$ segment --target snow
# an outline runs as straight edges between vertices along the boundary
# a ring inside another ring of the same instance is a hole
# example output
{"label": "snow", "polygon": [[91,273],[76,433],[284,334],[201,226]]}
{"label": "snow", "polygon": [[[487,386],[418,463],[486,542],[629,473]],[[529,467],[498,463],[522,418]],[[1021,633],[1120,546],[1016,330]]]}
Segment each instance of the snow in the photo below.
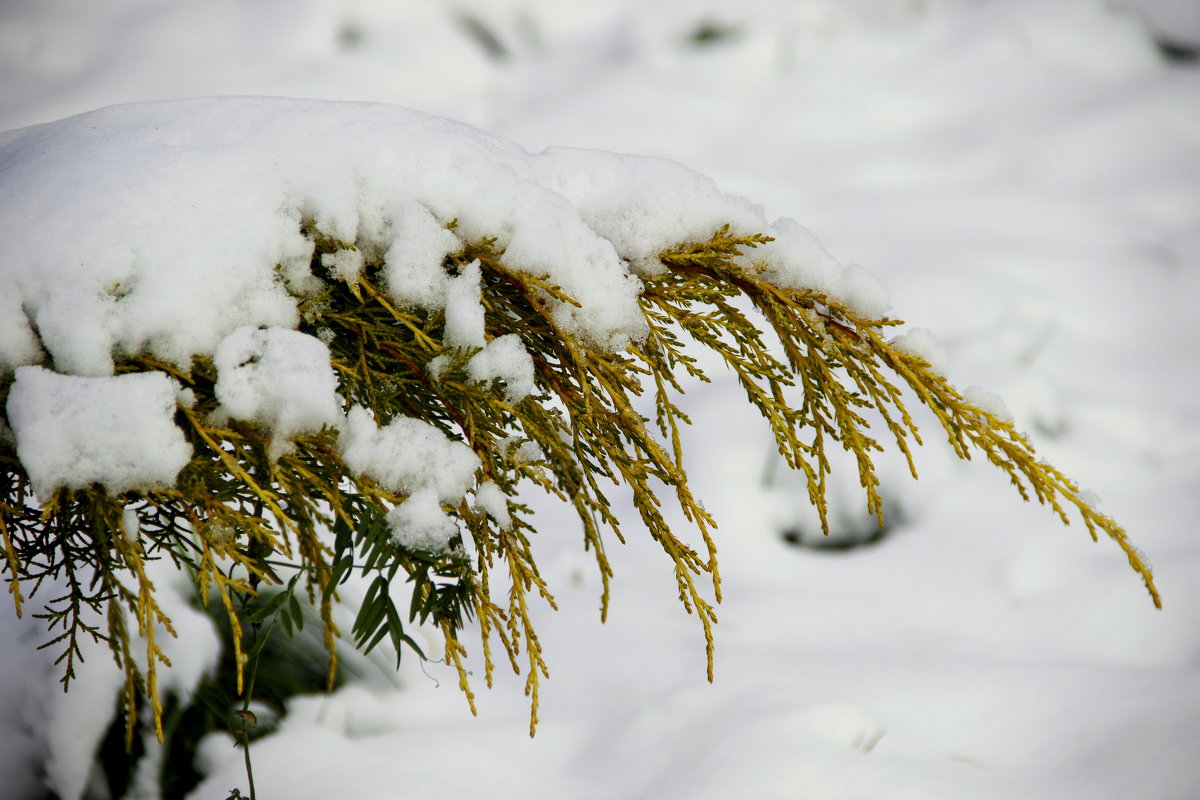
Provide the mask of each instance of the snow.
{"label": "snow", "polygon": [[611,243],[639,274],[654,275],[663,269],[656,257],[661,250],[683,241],[703,241],[723,225],[729,224],[734,233],[750,234],[763,232],[766,227],[760,208],[743,199],[724,196],[711,178],[696,173],[671,161],[552,146],[543,151],[538,161],[539,178],[571,201],[592,228]]}
{"label": "snow", "polygon": [[947,355],[945,350],[938,342],[934,333],[927,328],[915,327],[894,338],[891,343],[896,349],[924,360],[936,374],[947,375]]}
{"label": "snow", "polygon": [[362,255],[358,250],[340,250],[333,253],[322,254],[321,264],[330,271],[330,277],[350,284],[356,284],[362,274],[364,263]]}
{"label": "snow", "polygon": [[509,459],[518,464],[526,464],[544,460],[545,456],[537,442],[525,439],[519,435],[514,434],[502,441],[500,447],[501,452]]}
{"label": "snow", "polygon": [[38,497],[47,498],[58,488],[85,489],[97,482],[114,495],[130,490],[169,487],[193,453],[174,420],[177,383],[163,373],[128,374],[105,378],[90,378],[58,374],[40,367],[18,367],[6,407],[16,440],[17,450]]}
{"label": "snow", "polygon": [[457,503],[471,487],[480,464],[478,458],[467,445],[449,438],[435,427],[421,420],[399,416],[380,429],[370,411],[354,405],[347,414],[345,431],[338,442],[344,461],[351,470],[374,479],[386,488],[401,494],[413,494],[429,488],[438,500],[452,505]]}
{"label": "snow", "polygon": [[386,519],[393,537],[403,548],[440,554],[448,551],[452,537],[458,533],[457,525],[441,508],[434,488],[422,488],[414,492],[390,511]]}
{"label": "snow", "polygon": [[58,686],[51,688],[39,712],[43,717],[38,731],[44,738],[46,752],[46,785],[61,798],[81,798],[91,777],[93,759],[81,757],[81,751],[87,752],[96,748],[112,722],[113,705],[123,687],[124,674],[115,667],[106,643],[85,638],[81,643],[81,659],[70,693],[63,693]]}
{"label": "snow", "polygon": [[461,242],[441,223],[432,214],[429,209],[415,202],[397,204],[393,209],[393,230],[392,243],[385,256],[385,285],[388,291],[402,303],[425,307],[436,307],[445,295],[448,277],[441,266],[445,256],[461,248]]}
{"label": "snow", "polygon": [[826,251],[809,230],[794,220],[780,217],[765,232],[775,240],[743,254],[743,260],[765,265],[763,276],[782,287],[815,290],[840,300],[852,311],[867,319],[881,318],[888,312],[890,304],[885,291],[875,278],[860,267],[854,265],[844,267]]}
{"label": "snow", "polygon": [[1014,421],[1003,399],[997,395],[980,386],[973,385],[965,388],[962,392],[964,400],[975,407],[996,417],[1002,421],[1010,423]]}
{"label": "snow", "polygon": [[[588,296],[618,253],[635,268],[673,217],[657,206],[690,195],[699,220],[709,221],[717,186],[740,220],[794,216],[821,241],[776,221],[795,263],[772,258],[773,278],[852,294],[856,262],[886,285],[891,314],[938,333],[922,341],[906,326],[905,346],[962,385],[986,384],[1029,429],[1041,455],[1096,493],[1154,560],[1166,609],[1155,613],[1115,549],[1010,496],[1002,474],[946,455],[928,415],[916,415],[927,445],[916,453],[921,481],[911,482],[902,459],[879,462],[890,529],[875,545],[842,552],[788,546],[779,531],[806,524],[794,475],[761,480],[773,449],[736,386],[714,368],[714,385],[689,386],[683,406],[695,423],[683,440],[694,491],[717,518],[725,601],[718,610],[716,683],[704,682],[702,637],[677,604],[660,553],[639,538],[635,510],[614,493],[629,545],[605,549],[617,573],[607,625],[595,620],[600,580],[573,536],[571,512],[526,495],[541,534],[532,543],[561,611],[533,611],[554,677],[543,683],[540,734],[529,741],[521,680],[499,676],[471,719],[447,669],[405,660],[396,686],[362,677],[331,696],[295,698],[280,729],[253,748],[260,796],[392,798],[399,791],[454,797],[874,797],[1192,800],[1200,791],[1200,690],[1195,486],[1200,479],[1200,326],[1194,313],[1200,257],[1200,71],[1157,58],[1151,37],[1196,43],[1196,4],[1190,0],[1037,0],[645,2],[518,0],[436,3],[325,0],[210,3],[133,0],[93,7],[57,0],[19,0],[0,11],[0,128],[20,128],[115,103],[204,95],[265,94],[396,103],[468,122],[519,143],[523,150],[426,118],[377,109],[378,126],[332,121],[321,135],[308,108],[230,111],[211,102],[105,111],[62,128],[3,135],[5,255],[0,261],[0,371],[37,363],[89,379],[112,374],[112,356],[147,350],[171,360],[210,350],[241,326],[296,327],[295,303],[273,266],[301,282],[312,251],[296,233],[298,216],[318,216],[334,235],[368,240],[385,261],[384,289],[405,304],[441,309],[448,288],[441,262],[460,242],[444,225],[463,209],[430,198],[471,201],[479,222],[528,222],[524,259],[557,220],[572,252],[591,254],[569,290]],[[0,754],[14,798],[40,796],[48,728],[60,731],[56,770],[93,761],[68,732],[112,712],[112,690],[60,694],[53,669],[14,645],[0,654]],[[206,741],[201,799],[246,787],[240,752],[218,735]],[[843,500],[831,537],[851,538],[863,522],[856,470],[836,461],[830,490]],[[465,137],[482,175],[469,186],[423,184],[402,166],[418,150],[430,175],[447,173]],[[386,427],[350,408],[366,464],[388,476]],[[190,143],[169,123],[157,145],[149,130],[175,114],[210,120]],[[492,31],[508,55],[490,57],[461,21],[465,13]],[[211,194],[222,199],[173,229],[161,214]],[[438,502],[470,496],[475,467],[464,453],[462,472]],[[350,278],[357,260],[348,250],[325,258],[333,280]],[[615,310],[595,330],[612,331],[633,284],[613,287]],[[42,641],[11,615],[3,620],[6,641]],[[360,146],[392,157],[344,172]],[[734,32],[701,45],[695,34],[711,22]],[[516,202],[532,183],[545,190],[535,211]],[[513,458],[537,460],[534,443],[513,441]],[[114,230],[137,231],[137,250],[111,241]],[[281,144],[299,135],[321,145],[297,153]],[[627,181],[635,196],[619,215],[612,205]],[[406,137],[391,128],[398,116],[426,133]],[[662,164],[592,152],[658,155]]]}
{"label": "snow", "polygon": [[[65,694],[57,680],[61,674],[50,650],[39,651],[35,647],[46,639],[40,620],[14,619],[11,614],[0,617],[0,631],[8,645],[0,665],[0,706],[4,711],[4,747],[0,749],[0,761],[9,777],[5,789],[7,797],[43,797],[48,788],[63,798],[84,796],[88,786],[95,787],[93,751],[110,726],[117,693],[123,689],[124,673],[115,665],[106,644],[85,638],[81,640],[82,660],[76,663],[76,677]],[[213,667],[220,652],[217,634],[207,616],[194,607],[192,587],[187,577],[163,562],[148,562],[148,574],[158,590],[157,598],[180,637],[174,640],[159,628],[157,640],[171,661],[171,668],[158,672],[161,692],[185,696],[194,690],[203,675]],[[40,771],[30,768],[35,763],[44,765]]]}
{"label": "snow", "polygon": [[523,345],[518,334],[508,334],[492,340],[467,362],[467,372],[471,380],[486,384],[494,380],[503,381],[505,386],[505,397],[509,403],[517,403],[532,393],[534,389],[534,365],[531,357]]}
{"label": "snow", "polygon": [[482,511],[498,523],[501,529],[507,529],[511,527],[512,521],[507,505],[507,499],[498,485],[490,481],[485,481],[476,488],[474,507],[478,510]]}
{"label": "snow", "polygon": [[[184,366],[193,354],[211,352],[219,340],[242,325],[296,327],[296,301],[287,290],[303,295],[320,287],[306,271],[313,245],[301,235],[301,223],[308,218],[327,236],[390,250],[391,240],[371,241],[392,203],[424,205],[445,227],[457,219],[459,237],[470,240],[497,233],[513,269],[543,276],[577,296],[584,310],[559,314],[568,329],[590,340],[618,347],[645,327],[636,307],[637,280],[626,276],[617,253],[590,230],[561,196],[532,182],[531,158],[518,148],[470,128],[394,107],[243,98],[224,98],[110,108],[0,136],[0,159],[10,164],[0,226],[11,252],[0,272],[0,290],[17,297],[61,371],[93,375],[110,373],[113,353],[140,351]],[[13,364],[29,358],[29,343],[18,332],[15,342],[0,342],[2,357]],[[72,188],[83,182],[106,198],[102,215]],[[425,248],[438,261],[417,266],[418,274],[440,266],[442,253]]]}
{"label": "snow", "polygon": [[[28,363],[39,356],[29,336],[32,322],[60,371],[98,376],[111,373],[114,355],[141,351],[181,366],[242,326],[296,327],[296,297],[320,291],[321,281],[307,272],[313,248],[300,229],[310,219],[323,234],[385,253],[385,280],[398,299],[449,310],[448,343],[457,346],[481,343],[479,312],[466,313],[478,273],[470,267],[451,281],[433,279],[454,238],[433,231],[432,219],[467,242],[496,234],[506,269],[546,278],[580,303],[551,302],[552,314],[562,329],[603,347],[619,348],[647,330],[635,300],[641,284],[626,267],[647,272],[655,254],[678,241],[705,238],[726,222],[745,234],[769,229],[759,208],[719,191],[712,180],[668,161],[556,148],[535,156],[477,130],[395,107],[256,98],[222,98],[106,108],[56,123],[5,133],[0,142],[9,190],[0,209],[0,233],[9,243],[0,281],[15,319],[0,342],[0,358],[11,364]],[[846,277],[824,258],[821,292],[877,307],[880,291],[855,272]],[[344,251],[321,259],[333,278],[352,279],[361,271],[361,257]],[[72,188],[83,183],[107,199],[102,214]],[[804,280],[790,264],[788,278]],[[781,237],[791,229],[779,221]]]}
{"label": "snow", "polygon": [[278,448],[288,439],[302,434],[319,432],[323,427],[339,427],[342,419],[340,402],[336,393],[337,385],[327,346],[316,338],[300,332],[281,328],[243,326],[237,329],[219,343],[212,357],[218,377],[213,391],[220,405],[218,412],[236,419],[261,422],[271,430],[273,437],[272,450]]}
{"label": "snow", "polygon": [[481,304],[481,269],[478,260],[464,267],[460,274],[449,279],[446,293],[444,337],[446,346],[460,348],[481,347],[485,344],[484,329],[484,310]]}

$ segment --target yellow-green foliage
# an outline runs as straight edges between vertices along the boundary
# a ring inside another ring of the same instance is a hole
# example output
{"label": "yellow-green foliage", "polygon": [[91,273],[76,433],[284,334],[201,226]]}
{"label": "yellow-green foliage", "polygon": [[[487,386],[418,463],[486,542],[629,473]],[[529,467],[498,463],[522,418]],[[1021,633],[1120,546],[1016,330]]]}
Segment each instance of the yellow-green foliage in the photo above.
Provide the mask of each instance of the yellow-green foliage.
{"label": "yellow-green foliage", "polygon": [[[338,586],[354,568],[374,579],[351,634],[364,650],[388,636],[398,652],[417,645],[404,631],[405,622],[426,621],[442,630],[445,660],[458,666],[461,687],[474,705],[463,662],[465,623],[477,619],[489,685],[497,649],[525,679],[536,727],[539,679],[548,674],[529,610],[531,601],[555,602],[536,564],[529,508],[519,500],[531,483],[573,506],[608,595],[611,570],[605,555],[606,537],[625,535],[605,492],[630,491],[643,527],[672,561],[680,600],[702,623],[712,669],[714,606],[721,598],[712,519],[691,492],[682,466],[680,376],[708,380],[688,351],[697,344],[718,353],[767,423],[788,466],[806,475],[810,501],[825,518],[829,449],[841,447],[854,455],[869,509],[883,521],[872,454],[883,449],[868,421],[873,414],[912,466],[910,443],[921,441],[903,400],[914,397],[935,414],[958,456],[980,452],[1007,474],[1023,498],[1035,497],[1068,522],[1071,509],[1096,539],[1101,532],[1116,541],[1159,605],[1150,571],[1119,526],[1087,505],[1070,479],[1037,459],[1029,442],[1007,421],[972,405],[922,359],[892,346],[886,336],[897,320],[863,318],[819,292],[780,289],[739,258],[768,239],[721,230],[704,242],[683,243],[660,254],[663,273],[645,279],[640,301],[650,334],[623,352],[599,352],[555,325],[546,303],[572,299],[538,278],[507,270],[495,241],[477,241],[445,262],[450,273],[479,260],[487,340],[515,332],[534,359],[537,391],[518,403],[508,403],[502,390],[468,380],[463,369],[473,350],[443,350],[443,315],[395,306],[379,288],[372,253],[357,283],[334,282],[320,295],[300,298],[304,330],[328,342],[344,401],[372,409],[381,424],[401,415],[422,419],[470,446],[482,463],[479,482],[493,481],[506,496],[512,524],[504,528],[465,501],[451,509],[470,545],[439,555],[405,550],[391,538],[383,517],[402,498],[345,468],[332,430],[299,437],[289,451],[269,458],[270,432],[217,417],[212,361],[198,356],[187,372],[146,358],[127,358],[119,371],[165,370],[194,393],[196,403],[177,412],[195,455],[170,490],[107,496],[99,486],[36,499],[12,447],[0,441],[0,526],[10,589],[17,606],[47,578],[67,589],[43,610],[69,684],[83,635],[104,638],[125,672],[129,715],[143,689],[160,717],[155,670],[167,660],[155,636],[155,623],[171,631],[145,570],[147,559],[169,558],[194,576],[201,599],[217,598],[229,618],[240,665],[247,623],[262,623],[264,611],[249,616],[245,600],[262,586],[287,583],[288,590],[266,609],[287,627],[300,621],[292,590],[305,591],[320,613],[333,676],[337,628],[331,612]],[[693,549],[670,528],[660,508],[666,492],[700,533],[703,549]],[[353,246],[307,228],[317,246],[312,269],[321,274],[320,255]],[[412,582],[413,606],[401,614],[387,591],[395,579]],[[640,417],[633,401],[646,390],[654,393],[656,420]],[[136,645],[126,619],[132,619],[146,652],[144,675],[130,651]],[[141,531],[130,537],[121,527],[124,510],[136,511]],[[434,376],[427,364],[441,354],[447,364]],[[0,381],[0,407],[12,381]]]}

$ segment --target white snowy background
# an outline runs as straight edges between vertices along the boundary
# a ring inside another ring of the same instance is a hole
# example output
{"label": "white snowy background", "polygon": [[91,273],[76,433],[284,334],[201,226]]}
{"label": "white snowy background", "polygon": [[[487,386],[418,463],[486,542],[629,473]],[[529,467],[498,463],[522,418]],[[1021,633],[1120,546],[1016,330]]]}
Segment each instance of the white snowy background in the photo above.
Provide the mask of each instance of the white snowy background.
{"label": "white snowy background", "polygon": [[[797,483],[772,463],[770,440],[729,380],[689,390],[688,465],[695,490],[718,519],[725,600],[720,609],[715,684],[705,682],[700,626],[677,606],[667,559],[638,537],[609,551],[617,573],[608,624],[598,624],[599,585],[564,510],[541,507],[540,561],[562,609],[536,612],[553,677],[544,683],[539,734],[531,741],[519,679],[480,693],[480,717],[472,719],[448,669],[407,659],[398,674],[360,664],[360,678],[334,695],[295,699],[279,731],[253,748],[260,798],[925,798],[1192,798],[1200,796],[1200,379],[1200,68],[1164,58],[1154,40],[1200,47],[1200,5],[1191,0],[1125,3],[1114,0],[788,0],[602,2],[598,0],[212,0],[208,2],[11,0],[0,4],[0,130],[44,122],[115,103],[227,93],[391,102],[469,122],[532,150],[567,145],[668,157],[713,177],[722,188],[805,223],[840,261],[864,265],[888,288],[894,315],[938,333],[954,381],[998,393],[1047,458],[1097,494],[1153,561],[1166,607],[1157,612],[1117,548],[1020,501],[995,469],[955,461],[929,423],[915,484],[896,461],[883,468],[893,523],[879,543],[842,552],[787,544],[784,533],[812,544],[814,522]],[[66,697],[34,646],[44,634],[7,611],[0,625],[0,795],[35,798],[46,784],[76,800],[93,761],[86,743],[107,725],[116,684],[101,650]],[[208,777],[192,796],[209,800],[245,784],[240,751],[215,738],[203,752]],[[179,602],[178,681],[202,666],[214,635]],[[835,534],[851,538],[869,531],[851,469],[836,480]]]}

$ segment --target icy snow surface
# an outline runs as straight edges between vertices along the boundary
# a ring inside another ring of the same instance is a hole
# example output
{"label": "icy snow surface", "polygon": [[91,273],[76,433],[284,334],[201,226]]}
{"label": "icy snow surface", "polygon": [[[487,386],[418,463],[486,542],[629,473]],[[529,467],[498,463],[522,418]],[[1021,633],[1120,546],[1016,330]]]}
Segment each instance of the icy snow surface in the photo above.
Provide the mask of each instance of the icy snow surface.
{"label": "icy snow surface", "polygon": [[[1200,795],[1200,549],[1193,531],[1200,512],[1200,320],[1200,71],[1160,57],[1153,38],[1197,43],[1195,0],[937,0],[555,1],[277,0],[233,2],[16,0],[0,10],[0,129],[28,126],[115,103],[215,94],[267,94],[397,103],[482,126],[542,155],[471,139],[518,173],[497,169],[457,194],[499,216],[520,214],[504,191],[478,198],[475,186],[531,180],[548,191],[544,210],[575,208],[577,244],[612,264],[601,237],[638,269],[672,202],[712,202],[710,180],[674,167],[585,151],[645,153],[687,165],[816,233],[779,225],[818,276],[828,254],[866,267],[887,286],[893,314],[936,332],[949,376],[993,390],[1050,461],[1096,492],[1154,561],[1166,608],[1156,614],[1116,552],[1010,496],[1002,475],[949,458],[925,416],[916,484],[901,459],[883,472],[890,529],[875,545],[842,552],[790,547],[781,533],[817,541],[799,480],[772,465],[772,447],[731,380],[690,388],[685,408],[695,422],[686,442],[693,488],[718,519],[724,589],[714,686],[703,681],[703,645],[693,620],[679,611],[662,558],[637,535],[633,509],[618,505],[631,544],[607,549],[618,575],[607,626],[595,621],[599,583],[572,534],[577,524],[552,505],[539,509],[538,559],[562,610],[535,612],[554,677],[542,685],[541,731],[531,742],[519,679],[479,694],[480,718],[467,713],[450,670],[406,660],[399,675],[369,670],[336,695],[295,699],[279,731],[255,744],[255,775],[260,797],[647,798],[979,798],[1013,800],[1191,800]],[[444,209],[425,204],[411,184],[388,203],[373,173],[282,149],[280,131],[355,148],[387,138],[400,170],[408,152],[392,133],[365,126],[349,144],[300,112],[254,116],[248,99],[241,114],[215,113],[190,144],[218,143],[234,169],[199,168],[184,140],[139,128],[129,108],[90,118],[129,125],[127,142],[76,121],[69,147],[46,128],[5,135],[5,211],[0,275],[34,274],[34,284],[0,286],[0,369],[40,362],[32,322],[60,372],[107,376],[114,346],[186,357],[190,341],[210,349],[242,325],[294,326],[294,304],[269,275],[247,287],[248,261],[297,265],[309,257],[295,236],[297,216],[324,210],[332,235],[372,235],[388,255],[387,291],[414,304],[441,305],[448,289],[439,258],[456,247]],[[92,756],[69,722],[94,729],[113,708],[112,686],[63,695],[30,647],[44,637],[29,620],[5,619],[0,666],[0,763],[13,798],[39,797],[42,762],[61,797],[81,788]],[[853,463],[834,462],[830,513],[842,541],[869,533]],[[193,798],[223,797],[245,782],[240,750],[214,736],[203,747],[207,778]],[[171,179],[183,173],[224,194],[172,229],[160,215],[190,200]],[[43,202],[11,206],[25,168],[36,165],[55,182],[36,189]],[[111,243],[113,228],[178,245],[166,253]],[[368,417],[357,422],[370,464],[390,437]],[[263,205],[248,219],[232,213],[279,189],[314,206]],[[171,658],[200,667],[210,647],[192,631]],[[639,189],[624,217],[612,213],[613,186]],[[84,282],[65,280],[80,252],[95,269]],[[213,318],[196,319],[191,296],[215,299]],[[179,304],[151,305],[158,283],[172,286]],[[357,265],[345,252],[325,265],[345,278]],[[214,257],[201,276],[183,244]],[[95,168],[58,174],[63,158]],[[830,268],[830,287],[854,280]],[[684,179],[654,184],[660,170]],[[433,157],[430,176],[450,168]]]}

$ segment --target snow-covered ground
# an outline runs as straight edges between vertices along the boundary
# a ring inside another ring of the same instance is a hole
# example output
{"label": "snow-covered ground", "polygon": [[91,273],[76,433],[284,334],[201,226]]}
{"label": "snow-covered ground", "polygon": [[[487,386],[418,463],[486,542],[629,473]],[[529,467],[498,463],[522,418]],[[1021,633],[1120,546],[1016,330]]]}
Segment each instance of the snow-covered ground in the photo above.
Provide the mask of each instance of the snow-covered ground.
{"label": "snow-covered ground", "polygon": [[[688,463],[695,489],[717,518],[725,599],[720,609],[715,684],[705,682],[703,635],[677,605],[667,559],[638,537],[609,553],[617,573],[608,624],[598,623],[599,585],[564,509],[541,508],[540,561],[562,609],[536,613],[552,676],[544,685],[538,737],[527,739],[527,705],[514,678],[480,695],[480,717],[472,719],[448,669],[407,660],[396,677],[377,669],[334,695],[296,699],[279,731],[254,746],[259,797],[664,798],[1193,798],[1200,795],[1200,499],[1200,96],[1200,68],[1162,57],[1151,34],[1178,46],[1200,43],[1195,3],[1165,0],[1132,6],[1099,0],[746,0],[731,2],[552,0],[331,0],[224,2],[13,0],[0,7],[0,130],[47,121],[112,103],[214,94],[265,94],[390,102],[457,118],[509,138],[532,151],[564,144],[668,157],[714,177],[721,187],[805,223],[841,261],[863,264],[887,286],[894,315],[937,332],[958,385],[981,384],[1002,397],[1046,457],[1099,496],[1154,562],[1165,609],[1156,612],[1117,548],[1020,501],[989,465],[957,463],[934,432],[918,455],[919,482],[896,460],[883,470],[893,523],[878,543],[846,551],[794,546],[784,536],[819,546],[800,486],[772,462],[769,438],[730,380],[689,389]],[[92,758],[75,744],[108,719],[115,685],[98,668],[65,698],[31,648],[39,634],[6,615],[0,660],[0,760],[7,797],[38,797],[43,761],[56,788],[78,785]],[[241,752],[214,738],[204,750],[207,778],[192,797],[219,798],[245,783]],[[838,472],[835,535],[868,536],[851,469]]]}

